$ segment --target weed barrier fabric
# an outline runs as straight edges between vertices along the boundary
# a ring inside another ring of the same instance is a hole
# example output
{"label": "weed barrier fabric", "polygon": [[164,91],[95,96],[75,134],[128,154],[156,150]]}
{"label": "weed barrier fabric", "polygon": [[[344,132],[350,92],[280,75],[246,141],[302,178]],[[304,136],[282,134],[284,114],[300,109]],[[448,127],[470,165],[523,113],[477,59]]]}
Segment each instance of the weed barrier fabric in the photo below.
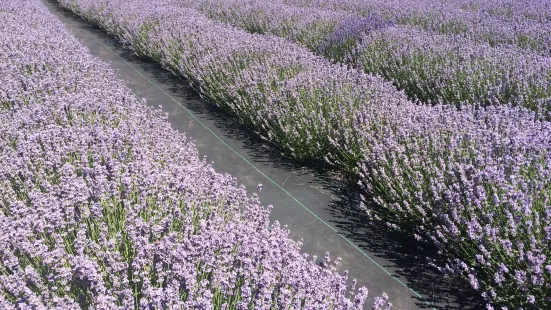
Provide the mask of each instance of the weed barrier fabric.
{"label": "weed barrier fabric", "polygon": [[390,297],[394,309],[443,308],[475,309],[480,307],[479,300],[461,281],[444,279],[423,264],[419,247],[411,238],[377,228],[366,227],[360,213],[356,209],[359,204],[359,195],[355,186],[346,181],[340,181],[341,177],[330,172],[302,167],[283,157],[273,147],[256,138],[229,116],[200,98],[187,84],[153,62],[135,56],[103,31],[62,8],[52,1],[46,0],[46,4],[75,36],[96,56],[110,64],[138,97],[146,99],[146,104],[155,107],[162,106],[162,110],[169,113],[168,119],[173,128],[183,132],[195,142],[200,154],[204,155],[218,172],[231,174],[251,192],[257,191],[257,184],[264,184],[259,194],[262,204],[275,206],[270,218],[288,226],[294,239],[304,238],[303,251],[322,258],[327,250],[333,259],[339,256],[343,259],[338,271],[349,270],[351,279],[357,278],[359,286],[367,286],[370,290],[367,304],[371,304],[374,297],[386,292]]}

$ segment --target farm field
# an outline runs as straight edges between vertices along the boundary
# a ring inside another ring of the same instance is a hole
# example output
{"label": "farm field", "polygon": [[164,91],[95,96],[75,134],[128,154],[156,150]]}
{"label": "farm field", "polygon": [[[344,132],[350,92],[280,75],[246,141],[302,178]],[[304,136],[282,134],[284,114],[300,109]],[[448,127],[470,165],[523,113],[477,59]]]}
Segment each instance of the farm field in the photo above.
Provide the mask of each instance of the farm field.
{"label": "farm field", "polygon": [[[196,147],[184,135],[173,130],[161,111],[148,108],[136,98],[106,63],[94,58],[39,1],[6,1],[1,7],[2,43],[1,151],[2,155],[0,301],[0,309],[66,309],[199,308],[300,307],[361,309],[368,291],[363,287],[351,288],[345,286],[347,275],[333,271],[339,260],[326,256],[324,268],[300,253],[300,245],[289,238],[287,229],[267,220],[270,208],[263,208],[255,195],[248,195],[232,176],[217,173],[198,155]],[[387,300],[380,298],[375,301],[383,310]]]}
{"label": "farm field", "polygon": [[[551,309],[551,266],[549,255],[551,232],[551,127],[549,121],[551,63],[548,59],[546,2],[519,5],[505,2],[450,1],[439,4],[426,0],[425,11],[416,4],[403,1],[269,1],[162,0],[151,3],[135,0],[57,0],[59,4],[109,33],[135,54],[155,62],[192,85],[208,103],[217,106],[259,138],[255,143],[278,150],[298,164],[336,171],[357,183],[363,202],[355,208],[360,229],[384,226],[436,251],[423,252],[432,269],[452,279],[463,279],[490,309]],[[5,307],[85,308],[326,309],[390,309],[410,309],[399,297],[380,292],[377,281],[365,284],[375,296],[349,279],[354,273],[343,272],[334,256],[308,258],[290,231],[269,217],[273,207],[261,207],[262,186],[245,189],[240,178],[218,172],[199,155],[198,149],[183,130],[175,130],[169,115],[145,105],[107,64],[93,56],[39,0],[26,0],[1,3],[2,61],[0,96],[2,171],[0,175],[0,214],[4,238],[0,246],[0,306]],[[513,26],[515,33],[500,34]]]}

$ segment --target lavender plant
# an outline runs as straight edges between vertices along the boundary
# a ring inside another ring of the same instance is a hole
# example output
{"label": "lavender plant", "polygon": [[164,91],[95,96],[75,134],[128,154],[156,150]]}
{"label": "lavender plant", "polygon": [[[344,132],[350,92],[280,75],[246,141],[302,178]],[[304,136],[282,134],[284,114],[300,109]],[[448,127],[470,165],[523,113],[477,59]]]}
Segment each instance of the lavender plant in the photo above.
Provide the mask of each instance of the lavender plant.
{"label": "lavender plant", "polygon": [[360,183],[381,209],[372,211],[374,219],[399,230],[410,232],[418,239],[436,245],[440,253],[447,257],[447,263],[436,265],[442,272],[461,275],[489,302],[488,307],[493,309],[492,304],[543,309],[551,307],[549,290],[551,271],[549,249],[551,245],[551,210],[549,203],[551,192],[551,123],[543,121],[536,121],[533,113],[525,110],[495,108],[458,110],[447,106],[397,105],[390,103],[380,107],[368,107],[358,118],[356,125],[361,128],[364,159],[361,163]]}
{"label": "lavender plant", "polygon": [[245,29],[250,32],[254,33],[271,34],[278,36],[291,38],[296,41],[300,42],[308,47],[313,47],[330,34],[337,25],[347,18],[349,14],[343,14],[326,10],[318,10],[314,8],[306,8],[304,9],[285,6],[278,3],[274,3],[240,0],[221,1],[215,0],[207,0],[203,1],[194,1],[193,3],[179,2],[187,7],[192,7],[204,13],[207,17],[229,23],[237,27]]}
{"label": "lavender plant", "polygon": [[282,3],[303,8],[324,8],[341,12],[343,11],[361,15],[378,14],[398,24],[415,26],[427,30],[453,36],[460,36],[479,43],[489,44],[493,46],[511,45],[547,56],[551,56],[551,20],[550,16],[551,8],[548,1],[542,0],[538,1],[496,0],[487,1],[483,0],[464,0],[444,1],[426,0],[416,1],[394,0],[359,0],[281,0]]}
{"label": "lavender plant", "polygon": [[[196,147],[181,134],[172,129],[161,111],[148,108],[137,100],[106,64],[93,57],[38,0],[11,0],[0,3],[0,125],[0,304],[1,309],[275,309],[361,309],[367,295],[365,287],[356,292],[346,286],[347,274],[339,275],[327,255],[323,268],[300,252],[300,244],[288,238],[288,229],[268,221],[270,207],[264,209],[256,196],[248,197],[243,186],[238,186],[234,177],[217,173],[199,157]],[[377,299],[373,309],[388,309],[387,296]]]}
{"label": "lavender plant", "polygon": [[463,104],[488,105],[511,104],[517,106],[522,106],[548,116],[551,108],[551,58],[541,56],[513,48],[493,48],[487,45],[473,45],[469,41],[460,39],[451,39],[445,36],[425,32],[409,27],[400,26],[382,29],[368,33],[361,38],[361,43],[357,45],[354,55],[357,67],[371,73],[378,74],[394,82],[397,87],[405,90],[410,97],[425,102],[441,102],[459,105]]}
{"label": "lavender plant", "polygon": [[[261,1],[232,1],[206,0],[200,5],[196,5],[209,16],[247,30],[262,29],[261,33],[267,33],[288,38],[336,62],[343,62],[368,73],[382,76],[407,93],[410,98],[428,103],[442,102],[458,106],[462,104],[487,105],[505,104],[520,105],[547,115],[550,108],[551,59],[511,47],[493,48],[486,44],[473,44],[470,39],[448,37],[406,26],[392,27],[393,23],[373,14],[364,17],[353,14],[338,13],[314,8],[299,8]],[[318,24],[324,24],[330,31],[320,32]]]}
{"label": "lavender plant", "polygon": [[289,39],[306,47],[312,51],[337,62],[351,62],[351,54],[355,48],[358,40],[366,33],[374,30],[392,25],[392,23],[375,14],[365,16],[344,12],[338,12],[313,8],[302,8],[262,1],[234,0],[229,1],[213,0],[204,0],[191,3],[183,1],[179,4],[189,7],[197,8],[209,18],[228,23],[236,27],[255,33],[271,34]]}
{"label": "lavender plant", "polygon": [[499,17],[505,20],[525,19],[538,21],[542,22],[551,21],[551,14],[549,2],[540,0],[532,1],[517,1],[509,0],[505,1],[499,0],[477,1],[469,0],[459,0],[455,2],[458,8],[478,13],[484,13],[493,16]]}
{"label": "lavender plant", "polygon": [[340,23],[331,34],[324,39],[314,50],[335,62],[342,62],[354,65],[356,65],[358,56],[356,55],[358,50],[357,46],[361,41],[364,36],[376,30],[393,26],[393,23],[385,20],[377,15],[373,14],[365,17],[352,17]]}
{"label": "lavender plant", "polygon": [[334,33],[341,23],[350,22],[350,14],[312,8],[300,8],[283,5],[277,2],[273,3],[262,1],[234,0],[227,1],[213,0],[203,0],[190,3],[184,1],[179,4],[189,7],[195,8],[212,19],[231,24],[233,26],[244,29],[252,33],[271,34],[276,36],[288,38],[303,45],[312,50],[317,50],[319,46],[325,43],[328,37]]}

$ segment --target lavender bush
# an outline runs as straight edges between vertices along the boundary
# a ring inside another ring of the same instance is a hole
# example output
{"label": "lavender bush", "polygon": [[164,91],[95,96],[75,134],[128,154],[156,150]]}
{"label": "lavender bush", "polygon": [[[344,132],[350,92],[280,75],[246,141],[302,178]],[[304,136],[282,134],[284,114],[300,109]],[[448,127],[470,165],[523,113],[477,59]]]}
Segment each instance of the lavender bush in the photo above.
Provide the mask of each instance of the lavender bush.
{"label": "lavender bush", "polygon": [[302,44],[311,49],[315,48],[325,41],[335,30],[338,25],[350,19],[350,14],[312,8],[300,8],[283,5],[277,2],[238,0],[221,1],[217,0],[204,0],[191,2],[183,0],[178,4],[199,10],[210,18],[231,24],[236,27],[244,29],[252,33],[270,34],[291,39]]}
{"label": "lavender bush", "polygon": [[130,1],[62,1],[66,6],[115,34],[138,53],[155,59],[174,71],[187,77],[215,103],[223,105],[243,121],[258,129],[263,136],[287,148],[298,158],[341,158],[330,162],[350,170],[355,166],[359,168],[360,183],[379,205],[373,217],[395,228],[415,234],[417,238],[436,245],[448,262],[439,269],[463,276],[487,299],[489,309],[495,303],[515,307],[549,308],[549,287],[551,280],[551,264],[548,252],[551,234],[549,203],[551,172],[550,153],[551,123],[538,119],[533,111],[506,105],[485,108],[419,105],[407,100],[405,95],[379,79],[330,64],[287,41],[268,35],[253,35],[207,19],[195,10],[181,7],[181,2],[158,2],[154,5]]}
{"label": "lavender bush", "polygon": [[281,0],[282,3],[303,8],[324,8],[341,12],[343,11],[361,15],[378,14],[399,24],[415,26],[427,30],[453,36],[458,36],[493,46],[511,45],[547,56],[551,56],[551,7],[549,1],[543,0],[536,1],[500,0],[455,0],[451,1],[421,0],[407,1],[401,0]]}
{"label": "lavender bush", "polygon": [[347,12],[338,12],[310,7],[304,8],[286,5],[276,2],[241,0],[202,0],[190,3],[186,1],[180,1],[181,5],[196,8],[210,18],[231,24],[233,26],[252,32],[265,33],[287,38],[304,46],[315,52],[336,60],[340,61],[348,54],[362,34],[392,24],[375,14],[364,16]]}
{"label": "lavender bush", "polygon": [[298,8],[270,2],[237,0],[228,1],[216,0],[204,0],[198,7],[210,17],[250,31],[254,29],[262,33],[268,33],[288,38],[336,62],[344,62],[368,73],[382,76],[407,93],[410,98],[429,103],[443,102],[457,105],[466,104],[485,105],[508,104],[524,106],[548,116],[551,105],[551,59],[512,47],[494,48],[486,44],[474,44],[468,39],[459,37],[455,38],[424,31],[408,26],[396,26],[377,15],[373,14],[363,17],[352,14],[339,13],[313,8]]}
{"label": "lavender bush", "polygon": [[356,66],[358,55],[357,57],[358,45],[364,36],[376,30],[393,26],[393,23],[385,20],[378,15],[372,14],[364,17],[354,17],[352,16],[338,24],[332,33],[321,41],[313,50],[336,62],[342,62]]}
{"label": "lavender bush", "polygon": [[425,32],[409,27],[400,26],[387,28],[371,32],[363,36],[356,48],[354,55],[357,67],[369,72],[380,75],[392,81],[399,89],[404,89],[410,97],[426,102],[441,102],[459,105],[467,103],[477,105],[497,105],[505,103],[525,107],[548,116],[551,109],[551,58],[541,56],[514,48],[503,47],[493,48],[487,45],[476,45],[462,39],[451,39],[445,36]]}
{"label": "lavender bush", "polygon": [[197,9],[208,17],[254,33],[269,34],[290,39],[304,46],[317,53],[341,62],[351,51],[355,46],[356,41],[365,33],[373,30],[391,25],[392,24],[377,15],[362,16],[345,12],[338,12],[313,8],[302,8],[284,5],[276,2],[241,0],[203,0],[199,1],[181,1],[180,5]]}
{"label": "lavender bush", "polygon": [[498,17],[504,20],[519,20],[524,19],[542,22],[551,21],[551,6],[549,2],[541,0],[532,1],[496,0],[477,1],[469,0],[459,0],[454,1],[458,8],[478,13],[489,14],[487,15]]}
{"label": "lavender bush", "polygon": [[549,203],[551,192],[551,123],[542,121],[535,121],[530,111],[497,108],[456,110],[447,106],[400,105],[390,103],[379,107],[368,107],[358,117],[356,125],[362,134],[364,159],[361,163],[360,184],[381,208],[372,215],[376,221],[381,221],[396,229],[412,233],[418,239],[436,245],[440,253],[448,257],[447,263],[436,266],[443,272],[461,275],[489,302],[509,306],[542,309],[550,307],[551,264],[549,250],[551,243],[551,210]]}
{"label": "lavender bush", "polygon": [[[0,133],[0,308],[5,309],[304,309],[361,309],[367,294],[365,287],[356,291],[347,287],[347,274],[340,275],[333,270],[340,259],[331,264],[329,256],[324,257],[324,269],[300,252],[300,244],[289,239],[287,228],[268,222],[269,209],[261,208],[257,196],[249,197],[230,175],[218,174],[198,156],[195,146],[181,134],[171,129],[163,112],[148,108],[137,100],[106,64],[92,57],[88,52],[38,0],[11,0],[0,3]],[[374,309],[388,309],[387,297],[376,298]]]}

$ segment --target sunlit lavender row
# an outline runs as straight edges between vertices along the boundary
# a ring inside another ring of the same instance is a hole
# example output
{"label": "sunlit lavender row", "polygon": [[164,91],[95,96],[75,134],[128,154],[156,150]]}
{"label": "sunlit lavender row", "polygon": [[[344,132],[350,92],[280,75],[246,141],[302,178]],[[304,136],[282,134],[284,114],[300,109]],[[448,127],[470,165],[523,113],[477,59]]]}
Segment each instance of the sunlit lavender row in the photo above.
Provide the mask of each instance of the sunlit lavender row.
{"label": "sunlit lavender row", "polygon": [[510,104],[529,108],[547,115],[551,107],[551,58],[545,57],[513,47],[493,48],[486,44],[476,44],[465,38],[454,38],[418,29],[411,26],[395,25],[376,15],[363,17],[353,13],[337,12],[315,8],[302,8],[265,1],[233,0],[204,0],[181,4],[195,6],[208,16],[254,33],[268,33],[287,38],[335,61],[353,65],[357,69],[373,74],[382,76],[407,93],[410,98],[430,103],[440,102],[458,105],[469,104],[484,105]]}
{"label": "sunlit lavender row", "polygon": [[389,10],[393,5],[399,11],[416,11],[420,12],[424,9],[430,12],[437,9],[442,10],[454,10],[461,9],[469,11],[487,14],[490,16],[499,17],[505,20],[524,19],[533,20],[542,22],[551,21],[551,14],[549,1],[541,0],[528,1],[508,0],[455,0],[447,1],[421,0],[417,1],[393,0],[388,1],[380,0],[373,0],[369,1],[363,0],[353,2],[346,0],[342,1],[334,0],[277,0],[280,2],[305,7],[319,7],[328,8],[334,10],[346,10],[353,9],[364,14],[367,9],[373,9],[379,7],[384,7]]}
{"label": "sunlit lavender row", "polygon": [[367,209],[375,220],[382,220],[394,228],[412,233],[418,238],[436,245],[449,262],[437,265],[442,271],[462,275],[492,305],[522,306],[547,308],[551,297],[547,288],[551,283],[551,261],[548,251],[551,241],[551,211],[549,207],[551,192],[551,123],[535,119],[535,114],[529,110],[500,106],[478,109],[467,106],[459,111],[454,107],[443,105],[430,106],[413,104],[401,93],[377,78],[330,64],[292,43],[269,35],[254,35],[208,19],[195,10],[181,7],[181,1],[158,1],[154,5],[133,1],[109,0],[99,2],[87,0],[61,0],[65,5],[82,16],[112,32],[137,53],[148,56],[190,79],[212,102],[223,106],[266,138],[278,144],[300,159],[317,159],[322,157],[346,170],[359,169],[360,182],[368,195],[373,196],[379,207]]}
{"label": "sunlit lavender row", "polygon": [[[0,309],[362,309],[367,293],[366,288],[347,287],[347,274],[340,275],[333,270],[339,262],[326,255],[320,266],[317,258],[300,253],[300,245],[289,238],[287,229],[269,221],[269,209],[260,206],[257,196],[249,197],[230,175],[218,174],[198,156],[197,149],[184,135],[172,130],[163,112],[152,110],[137,100],[106,64],[93,57],[38,0],[11,0],[0,3],[0,116],[0,295]],[[376,299],[373,309],[388,309],[387,296]]]}
{"label": "sunlit lavender row", "polygon": [[549,204],[551,196],[551,123],[531,120],[528,112],[508,108],[468,109],[458,112],[453,108],[407,105],[396,106],[392,103],[381,106],[370,106],[360,115],[355,126],[361,137],[363,159],[361,163],[360,183],[367,193],[368,203],[372,200],[383,209],[367,209],[368,214],[398,230],[411,233],[418,239],[434,244],[448,259],[447,263],[435,264],[441,272],[461,275],[489,302],[514,307],[524,306],[545,309],[550,307],[551,295],[548,288],[551,283],[551,208]]}
{"label": "sunlit lavender row", "polygon": [[347,11],[366,16],[370,14],[378,14],[399,24],[412,25],[419,27],[425,30],[433,31],[452,36],[461,36],[477,42],[489,44],[493,46],[506,45],[512,45],[547,56],[551,56],[551,12],[551,5],[549,1],[543,0],[528,1],[510,0],[505,1],[499,0],[455,0],[449,1],[427,0],[328,0],[279,0],[279,2],[300,7],[325,8],[337,11]]}

